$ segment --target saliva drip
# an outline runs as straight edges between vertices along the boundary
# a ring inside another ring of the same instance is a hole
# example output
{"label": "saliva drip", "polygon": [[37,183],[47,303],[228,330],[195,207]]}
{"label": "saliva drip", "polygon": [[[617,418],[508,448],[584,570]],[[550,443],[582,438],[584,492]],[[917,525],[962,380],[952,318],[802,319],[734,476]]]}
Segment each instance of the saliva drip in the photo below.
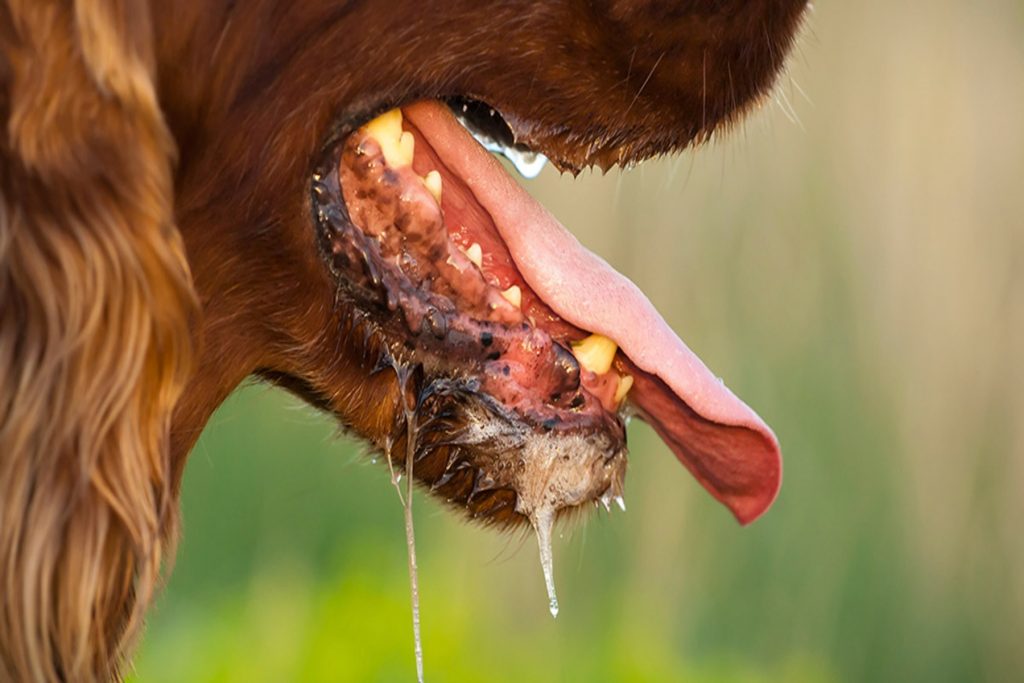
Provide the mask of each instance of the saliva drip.
{"label": "saliva drip", "polygon": [[477,141],[482,146],[489,152],[500,154],[506,158],[516,169],[520,175],[527,179],[532,179],[538,176],[548,161],[547,157],[541,153],[504,144],[487,134],[476,130],[460,116],[455,115]]}
{"label": "saliva drip", "polygon": [[531,179],[536,178],[543,169],[547,162],[547,158],[543,154],[535,152],[525,151],[513,147],[497,146],[496,144],[497,149],[488,147],[489,151],[501,153],[517,170],[524,178]]}
{"label": "saliva drip", "polygon": [[534,511],[529,518],[537,536],[540,559],[549,602],[549,607],[552,617],[557,617],[559,610],[559,606],[554,583],[553,570],[552,539],[552,530],[554,518],[553,510],[549,507],[545,506]]}
{"label": "saliva drip", "polygon": [[415,406],[411,407],[407,404],[408,383],[411,373],[407,367],[394,367],[398,380],[406,431],[405,472],[406,488],[404,497],[400,484],[403,471],[395,469],[392,460],[392,439],[388,437],[386,444],[388,462],[392,480],[404,509],[404,514],[410,583],[415,658],[418,683],[424,683],[424,668],[420,621],[420,613],[418,583],[418,572],[416,556],[412,502],[414,478],[413,473],[416,445],[416,435],[417,431]]}

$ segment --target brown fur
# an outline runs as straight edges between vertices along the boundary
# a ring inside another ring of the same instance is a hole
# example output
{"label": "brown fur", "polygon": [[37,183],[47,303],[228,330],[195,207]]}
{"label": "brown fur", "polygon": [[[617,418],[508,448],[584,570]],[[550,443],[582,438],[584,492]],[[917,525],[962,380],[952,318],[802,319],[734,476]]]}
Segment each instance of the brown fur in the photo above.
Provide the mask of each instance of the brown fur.
{"label": "brown fur", "polygon": [[177,493],[186,456],[212,411],[245,377],[255,373],[298,392],[363,437],[376,440],[396,422],[394,375],[371,372],[380,340],[362,334],[357,313],[335,305],[335,285],[318,252],[309,207],[309,179],[326,143],[352,118],[423,97],[467,94],[496,106],[523,137],[566,169],[637,161],[703,140],[746,108],[773,83],[803,10],[804,0],[572,1],[437,2],[234,1],[7,0],[0,7],[0,212],[0,640],[0,679],[89,681],[116,678],[174,546]]}

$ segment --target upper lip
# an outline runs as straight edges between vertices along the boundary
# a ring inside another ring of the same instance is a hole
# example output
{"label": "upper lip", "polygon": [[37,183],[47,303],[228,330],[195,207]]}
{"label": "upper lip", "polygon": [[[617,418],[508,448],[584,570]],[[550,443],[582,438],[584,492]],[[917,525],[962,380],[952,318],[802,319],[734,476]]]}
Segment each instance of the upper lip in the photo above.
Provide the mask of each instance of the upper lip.
{"label": "upper lip", "polygon": [[527,114],[514,104],[496,104],[484,97],[469,93],[417,92],[408,94],[398,99],[384,99],[370,105],[347,110],[339,116],[332,132],[327,138],[325,148],[331,150],[362,125],[383,112],[423,100],[439,100],[455,107],[467,101],[494,111],[511,134],[514,147],[541,155],[557,169],[575,175],[592,166],[606,171],[617,165],[627,167],[668,150],[665,144],[655,141],[642,142],[637,131],[598,129],[581,130],[558,119]]}
{"label": "upper lip", "polygon": [[[613,140],[622,137],[624,133],[587,137],[579,134],[561,122],[540,120],[519,115],[514,107],[499,107],[471,97],[454,97],[444,99],[458,116],[460,107],[467,103],[489,110],[506,132],[504,139],[494,140],[507,149],[541,155],[560,171],[575,174],[588,167],[595,165],[606,170],[617,164],[631,163],[640,159],[629,160],[626,154],[627,146],[614,144]],[[477,126],[468,126],[482,144],[491,151],[506,151],[491,149],[486,143],[487,136],[494,137],[489,129],[481,131]],[[502,131],[500,127],[491,130]]]}

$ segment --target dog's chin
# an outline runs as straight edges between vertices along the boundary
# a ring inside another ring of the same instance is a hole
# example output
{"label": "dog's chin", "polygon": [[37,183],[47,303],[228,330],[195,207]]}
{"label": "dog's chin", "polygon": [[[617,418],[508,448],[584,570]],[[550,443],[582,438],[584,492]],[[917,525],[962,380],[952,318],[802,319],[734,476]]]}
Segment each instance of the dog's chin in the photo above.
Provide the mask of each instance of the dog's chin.
{"label": "dog's chin", "polygon": [[[611,419],[604,425],[582,425],[552,430],[519,413],[479,389],[476,379],[453,380],[441,375],[425,375],[417,383],[420,401],[407,414],[402,408],[398,413],[410,421],[377,444],[385,454],[390,454],[395,468],[404,468],[410,432],[413,437],[414,474],[419,482],[445,501],[465,511],[474,521],[507,527],[547,511],[562,514],[593,500],[609,501],[621,497],[626,465],[625,435],[620,423]],[[399,369],[398,378],[407,376]]]}

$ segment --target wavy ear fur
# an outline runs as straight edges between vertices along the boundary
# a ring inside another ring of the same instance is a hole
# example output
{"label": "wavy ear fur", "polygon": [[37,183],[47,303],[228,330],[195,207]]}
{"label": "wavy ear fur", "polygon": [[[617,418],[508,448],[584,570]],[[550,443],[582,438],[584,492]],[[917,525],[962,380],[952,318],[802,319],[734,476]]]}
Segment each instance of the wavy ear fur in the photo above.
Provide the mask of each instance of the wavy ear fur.
{"label": "wavy ear fur", "polygon": [[113,679],[159,581],[162,561],[173,556],[177,510],[168,449],[169,417],[190,370],[194,350],[190,327],[197,308],[180,238],[173,222],[173,144],[156,98],[149,7],[139,0],[7,0],[0,8],[0,271],[0,680],[85,681]]}

